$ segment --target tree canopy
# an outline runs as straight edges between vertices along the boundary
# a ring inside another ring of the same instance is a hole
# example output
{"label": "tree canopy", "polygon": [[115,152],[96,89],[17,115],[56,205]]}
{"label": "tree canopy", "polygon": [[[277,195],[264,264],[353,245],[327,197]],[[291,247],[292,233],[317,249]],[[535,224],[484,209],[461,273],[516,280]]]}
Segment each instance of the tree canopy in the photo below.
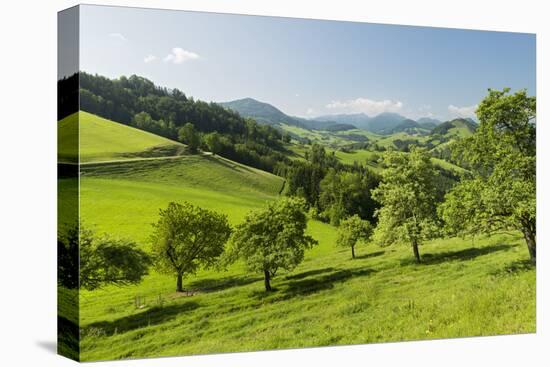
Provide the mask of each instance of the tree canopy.
{"label": "tree canopy", "polygon": [[231,246],[227,256],[231,261],[242,258],[250,271],[264,273],[265,291],[272,291],[270,281],[276,274],[279,269],[292,270],[303,261],[305,250],[315,245],[317,241],[305,233],[307,222],[305,211],[305,203],[303,199],[293,198],[283,198],[275,202],[269,203],[264,210],[250,212],[242,223],[237,226],[230,240]]}
{"label": "tree canopy", "polygon": [[186,202],[182,204],[171,202],[166,209],[160,209],[158,222],[153,224],[154,230],[151,238],[153,254],[155,255],[155,261],[159,271],[169,274],[174,274],[177,279],[176,291],[183,292],[182,278],[194,273],[199,269],[214,265],[224,250],[224,246],[230,235],[231,231],[226,215],[198,207]]}
{"label": "tree canopy", "polygon": [[368,221],[362,220],[358,215],[354,215],[347,218],[341,222],[338,231],[338,236],[336,242],[338,246],[351,248],[352,258],[355,258],[355,247],[359,241],[366,242],[370,239],[373,231],[372,225]]}
{"label": "tree canopy", "polygon": [[58,283],[62,286],[71,289],[81,288],[91,290],[107,285],[125,285],[139,283],[147,273],[151,260],[148,254],[138,248],[133,241],[112,238],[107,235],[97,236],[91,230],[81,227],[75,226],[68,229],[58,240]]}
{"label": "tree canopy", "polygon": [[409,154],[391,151],[385,153],[383,161],[385,167],[382,173],[382,181],[378,187],[372,191],[373,198],[383,206],[377,211],[378,223],[373,235],[374,241],[381,245],[390,245],[394,243],[406,243],[412,246],[413,252],[417,262],[421,261],[418,247],[423,241],[436,235],[438,226],[437,219],[436,203],[437,189],[435,185],[437,173],[425,148],[413,147]]}
{"label": "tree canopy", "polygon": [[201,138],[199,134],[196,130],[193,124],[188,122],[182,127],[178,130],[178,140],[179,140],[187,145],[191,153],[196,153],[200,146],[201,142]]}
{"label": "tree canopy", "polygon": [[484,233],[489,234],[500,231],[517,230],[523,234],[532,261],[536,263],[536,129],[535,125],[536,111],[536,98],[528,96],[524,89],[512,94],[507,88],[501,91],[492,89],[478,106],[477,113],[480,124],[474,135],[455,145],[453,151],[455,157],[463,162],[471,171],[471,176],[457,184],[445,197],[445,201],[439,210],[448,231],[452,234],[471,235]]}
{"label": "tree canopy", "polygon": [[[148,79],[134,75],[127,77],[123,76],[117,79],[111,79],[101,76],[80,72],[77,76],[80,88],[80,109],[120,123],[130,125],[177,141],[181,128],[187,123],[192,123],[196,132],[202,134],[217,132],[220,136],[219,155],[272,173],[276,162],[285,162],[289,159],[284,155],[283,134],[273,126],[261,125],[252,119],[242,117],[236,112],[215,103],[208,103],[188,97],[178,89],[169,90],[156,85]],[[65,81],[63,85],[70,85]]]}

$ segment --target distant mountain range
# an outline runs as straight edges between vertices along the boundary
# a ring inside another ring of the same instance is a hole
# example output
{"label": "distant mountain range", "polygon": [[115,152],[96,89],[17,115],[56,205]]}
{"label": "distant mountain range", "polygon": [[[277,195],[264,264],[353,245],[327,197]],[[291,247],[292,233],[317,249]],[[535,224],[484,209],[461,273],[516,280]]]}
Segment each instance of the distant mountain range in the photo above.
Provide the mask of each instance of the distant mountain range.
{"label": "distant mountain range", "polygon": [[218,104],[238,112],[241,116],[253,118],[259,123],[274,125],[281,123],[313,130],[322,130],[339,131],[355,129],[355,126],[345,122],[333,121],[315,121],[287,115],[277,108],[270,104],[258,101],[251,98],[246,98]]}
{"label": "distant mountain range", "polygon": [[[263,124],[276,125],[281,123],[312,130],[344,131],[358,128],[380,134],[392,134],[400,132],[406,132],[410,134],[423,134],[431,131],[440,133],[449,130],[451,121],[445,122],[429,117],[424,117],[417,120],[413,120],[396,113],[387,112],[371,117],[363,113],[349,114],[340,114],[320,116],[312,119],[307,119],[288,115],[272,105],[267,103],[258,101],[252,98],[245,98],[228,102],[222,102],[221,105],[237,112],[242,116],[252,118]],[[460,121],[468,130],[475,129],[477,125],[472,119],[458,119],[453,121]]]}

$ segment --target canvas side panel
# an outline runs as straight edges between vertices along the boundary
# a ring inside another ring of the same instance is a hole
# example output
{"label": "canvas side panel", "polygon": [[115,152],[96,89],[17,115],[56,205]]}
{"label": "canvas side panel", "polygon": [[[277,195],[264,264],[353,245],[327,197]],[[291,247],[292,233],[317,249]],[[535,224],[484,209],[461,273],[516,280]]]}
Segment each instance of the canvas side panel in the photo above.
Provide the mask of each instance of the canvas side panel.
{"label": "canvas side panel", "polygon": [[58,119],[57,123],[58,143],[58,243],[57,248],[58,264],[58,353],[64,356],[79,361],[80,348],[79,315],[79,164],[79,12],[79,6],[58,12],[58,95]]}

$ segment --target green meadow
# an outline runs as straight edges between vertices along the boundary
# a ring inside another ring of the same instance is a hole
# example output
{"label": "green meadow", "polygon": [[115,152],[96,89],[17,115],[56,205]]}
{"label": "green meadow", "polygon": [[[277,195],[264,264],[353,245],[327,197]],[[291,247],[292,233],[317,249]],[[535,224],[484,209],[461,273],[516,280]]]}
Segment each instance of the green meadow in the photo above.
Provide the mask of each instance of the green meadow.
{"label": "green meadow", "polygon": [[[535,332],[535,273],[522,237],[517,233],[471,238],[450,238],[433,240],[420,247],[423,264],[414,264],[410,246],[379,247],[374,245],[359,245],[352,261],[349,249],[336,246],[336,227],[309,219],[307,232],[320,242],[305,254],[305,259],[294,271],[280,273],[273,280],[273,292],[264,292],[262,275],[248,272],[240,261],[228,267],[203,270],[183,280],[188,293],[175,293],[175,277],[151,271],[140,284],[122,287],[107,286],[98,290],[80,292],[81,361],[289,348]],[[210,154],[186,155],[178,143],[85,113],[81,113],[80,213],[82,222],[94,231],[132,240],[149,252],[152,223],[158,219],[159,210],[172,201],[190,203],[226,214],[232,226],[240,223],[248,212],[260,208],[279,197],[284,184],[283,178]],[[335,153],[344,163],[371,159],[373,152],[360,151],[355,153]],[[60,179],[59,186],[70,190],[74,181]]]}
{"label": "green meadow", "polygon": [[[79,113],[79,143],[80,163],[102,161],[123,160],[157,156],[174,155],[181,151],[182,144],[170,140],[154,134],[108,120],[83,111]],[[60,126],[60,131],[65,131],[74,134],[75,128],[73,123],[72,129],[64,130],[62,122]],[[70,137],[62,135],[60,140],[70,141]],[[74,115],[66,118],[71,121],[75,119]]]}

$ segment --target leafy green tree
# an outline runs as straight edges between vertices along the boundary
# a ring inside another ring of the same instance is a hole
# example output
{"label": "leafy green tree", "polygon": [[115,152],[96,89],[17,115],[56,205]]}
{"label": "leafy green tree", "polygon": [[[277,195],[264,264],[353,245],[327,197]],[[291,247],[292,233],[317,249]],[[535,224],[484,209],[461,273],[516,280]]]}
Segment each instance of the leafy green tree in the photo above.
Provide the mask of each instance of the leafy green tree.
{"label": "leafy green tree", "polygon": [[120,239],[114,239],[106,235],[97,236],[90,230],[75,225],[67,230],[58,240],[58,283],[62,286],[71,289],[81,288],[91,290],[107,285],[125,285],[139,283],[147,273],[151,260],[148,254],[138,248],[134,242]]}
{"label": "leafy green tree", "polygon": [[207,134],[204,138],[204,141],[208,148],[214,155],[220,153],[222,146],[221,137],[220,139],[220,134],[216,132],[215,132]]}
{"label": "leafy green tree", "polygon": [[178,139],[187,145],[191,153],[195,153],[197,152],[201,142],[201,138],[199,133],[195,129],[194,125],[188,122],[184,126],[179,129],[178,134]]}
{"label": "leafy green tree", "polygon": [[198,207],[186,202],[182,204],[171,202],[166,209],[161,209],[158,222],[153,224],[154,230],[151,238],[152,242],[152,248],[159,271],[176,276],[177,281],[176,292],[183,292],[182,278],[194,273],[200,268],[207,268],[214,265],[224,250],[224,246],[232,232],[225,215]]}
{"label": "leafy green tree", "polygon": [[133,118],[132,122],[134,126],[140,129],[145,130],[150,130],[154,127],[154,122],[149,113],[145,112],[141,112],[137,113]]}
{"label": "leafy green tree", "polygon": [[449,192],[439,210],[449,232],[462,235],[489,234],[501,231],[518,230],[523,234],[532,262],[536,264],[536,129],[535,125],[536,111],[536,97],[529,97],[524,89],[510,95],[510,89],[491,90],[480,104],[477,110],[479,125],[474,135],[462,141],[453,147],[453,155],[471,170],[473,176],[462,181]]}
{"label": "leafy green tree", "polygon": [[357,215],[354,215],[342,221],[338,229],[338,236],[336,242],[338,246],[351,248],[352,258],[355,258],[355,247],[359,241],[365,242],[369,241],[373,231],[370,222],[363,220]]}
{"label": "leafy green tree", "polygon": [[407,243],[411,245],[417,264],[421,261],[418,248],[424,240],[434,237],[437,232],[437,211],[435,179],[437,173],[430,159],[430,155],[424,148],[412,147],[410,154],[392,151],[385,153],[383,161],[385,167],[382,173],[382,181],[378,187],[371,192],[373,196],[382,206],[377,212],[378,224],[373,233],[373,239],[381,245],[390,245],[394,243]]}
{"label": "leafy green tree", "polygon": [[296,198],[284,198],[269,204],[264,210],[251,212],[246,217],[243,223],[237,226],[230,241],[231,245],[228,255],[228,259],[233,261],[239,258],[243,259],[250,271],[259,272],[264,274],[265,291],[272,291],[270,281],[280,268],[290,271],[303,261],[305,250],[317,244],[316,240],[305,234],[307,223],[304,200]]}
{"label": "leafy green tree", "polygon": [[338,226],[341,219],[357,214],[363,219],[374,222],[374,213],[379,205],[371,196],[371,190],[379,184],[379,177],[369,169],[357,167],[357,171],[353,172],[343,171],[338,171],[333,168],[329,169],[327,173],[320,183],[319,207],[329,219],[331,224]]}

